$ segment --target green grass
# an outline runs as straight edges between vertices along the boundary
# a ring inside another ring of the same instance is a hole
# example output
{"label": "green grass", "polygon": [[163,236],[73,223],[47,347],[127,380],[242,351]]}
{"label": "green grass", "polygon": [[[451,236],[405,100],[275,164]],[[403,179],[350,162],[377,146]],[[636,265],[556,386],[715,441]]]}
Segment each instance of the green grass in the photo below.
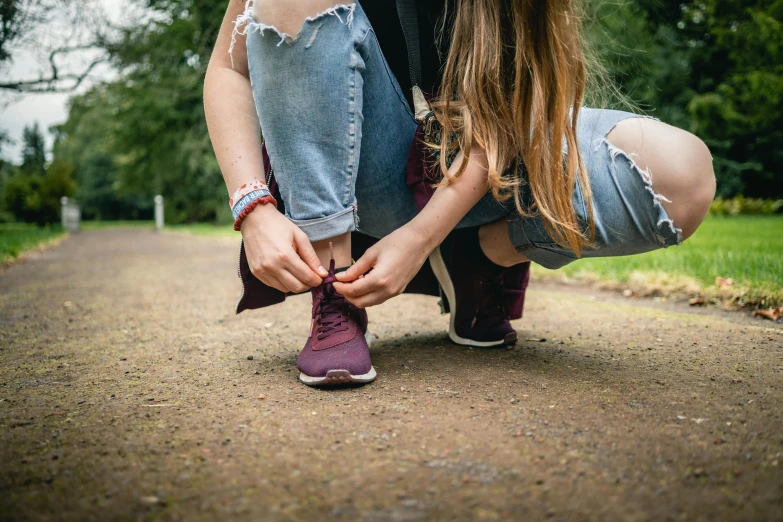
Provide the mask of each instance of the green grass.
{"label": "green grass", "polygon": [[7,263],[16,259],[24,252],[53,241],[65,235],[65,231],[58,225],[43,227],[22,223],[5,223],[0,225],[0,263]]}
{"label": "green grass", "polygon": [[[583,259],[555,272],[536,267],[535,274],[545,278],[563,276],[579,280],[608,281],[640,287],[646,286],[664,293],[673,290],[684,290],[688,293],[700,293],[709,297],[732,299],[736,301],[770,306],[783,304],[783,216],[738,216],[734,217],[708,217],[698,231],[683,245],[630,257]],[[716,277],[732,278],[735,282],[732,288],[718,288],[715,284]]]}

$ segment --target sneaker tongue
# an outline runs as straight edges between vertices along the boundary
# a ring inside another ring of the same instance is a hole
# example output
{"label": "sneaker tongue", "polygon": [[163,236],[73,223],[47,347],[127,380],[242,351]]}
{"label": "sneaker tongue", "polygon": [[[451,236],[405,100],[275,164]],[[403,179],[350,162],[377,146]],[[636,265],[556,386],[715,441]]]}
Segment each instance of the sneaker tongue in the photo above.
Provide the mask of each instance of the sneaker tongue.
{"label": "sneaker tongue", "polygon": [[[313,312],[319,315],[317,319],[319,333],[318,334],[319,338],[324,338],[329,335],[334,331],[341,331],[347,328],[343,325],[346,311],[344,309],[346,301],[344,297],[334,289],[333,284],[336,280],[335,275],[335,259],[332,251],[329,267],[328,275],[319,286],[312,288],[313,306]],[[330,242],[330,250],[333,246]]]}

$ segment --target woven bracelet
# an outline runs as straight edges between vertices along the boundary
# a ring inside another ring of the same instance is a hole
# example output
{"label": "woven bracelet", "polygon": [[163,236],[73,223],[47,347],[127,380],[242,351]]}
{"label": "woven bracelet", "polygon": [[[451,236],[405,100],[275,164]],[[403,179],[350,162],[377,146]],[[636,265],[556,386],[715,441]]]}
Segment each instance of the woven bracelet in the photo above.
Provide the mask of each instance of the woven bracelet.
{"label": "woven bracelet", "polygon": [[244,220],[258,205],[265,204],[273,204],[277,209],[277,202],[274,197],[270,195],[262,196],[252,200],[237,214],[235,214],[234,231],[241,231],[241,225]]}

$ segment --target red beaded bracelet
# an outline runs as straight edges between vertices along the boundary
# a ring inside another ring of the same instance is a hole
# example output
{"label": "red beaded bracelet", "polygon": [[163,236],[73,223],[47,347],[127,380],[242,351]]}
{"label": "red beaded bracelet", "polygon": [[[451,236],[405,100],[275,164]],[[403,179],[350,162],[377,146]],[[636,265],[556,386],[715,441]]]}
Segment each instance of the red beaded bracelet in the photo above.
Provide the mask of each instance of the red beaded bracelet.
{"label": "red beaded bracelet", "polygon": [[241,231],[241,225],[244,219],[260,204],[273,204],[277,209],[277,202],[275,198],[271,196],[265,196],[254,200],[247,205],[238,216],[234,223],[234,231]]}

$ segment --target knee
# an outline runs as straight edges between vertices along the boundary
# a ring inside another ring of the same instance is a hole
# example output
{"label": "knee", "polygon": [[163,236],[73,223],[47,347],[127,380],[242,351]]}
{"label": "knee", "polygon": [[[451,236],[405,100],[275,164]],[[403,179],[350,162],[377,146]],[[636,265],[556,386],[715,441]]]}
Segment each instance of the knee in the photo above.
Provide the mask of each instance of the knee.
{"label": "knee", "polygon": [[716,187],[712,156],[706,144],[700,138],[688,133],[686,138],[681,142],[683,148],[676,163],[674,176],[680,186],[678,197],[671,199],[677,207],[677,216],[679,223],[675,218],[675,223],[683,232],[683,239],[690,237],[700,226],[707,214],[715,195]]}
{"label": "knee", "polygon": [[257,22],[272,26],[280,32],[293,36],[297,34],[307,18],[313,17],[337,5],[352,4],[352,0],[340,2],[333,0],[255,0],[255,17]]}

